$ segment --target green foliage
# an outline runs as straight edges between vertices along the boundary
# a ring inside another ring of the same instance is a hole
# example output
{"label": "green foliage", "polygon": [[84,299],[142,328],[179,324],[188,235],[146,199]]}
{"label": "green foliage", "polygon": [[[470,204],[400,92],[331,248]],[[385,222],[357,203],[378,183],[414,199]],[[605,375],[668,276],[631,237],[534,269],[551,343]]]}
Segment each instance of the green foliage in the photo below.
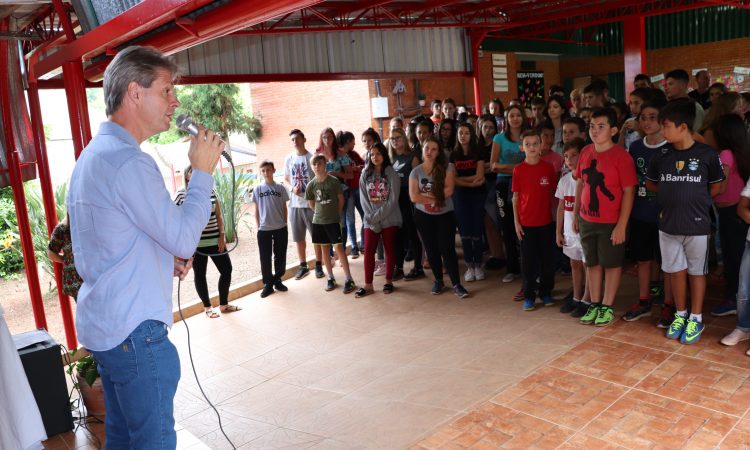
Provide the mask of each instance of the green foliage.
{"label": "green foliage", "polygon": [[56,188],[54,194],[56,206],[56,210],[58,221],[62,221],[67,213],[67,206],[66,202],[67,198],[68,188],[67,181]]}
{"label": "green foliage", "polygon": [[[216,192],[217,199],[220,203],[224,221],[225,236],[227,242],[234,242],[235,238],[235,224],[240,222],[241,217],[241,200],[244,192],[250,188],[253,183],[243,170],[235,173],[235,189],[233,193],[232,188],[232,180],[231,173],[227,174],[221,174],[217,171],[213,173],[214,181],[214,189]],[[234,215],[232,215],[232,211],[228,205],[233,205],[234,211]],[[234,222],[231,220],[234,216]]]}
{"label": "green foliage", "polygon": [[[54,280],[54,272],[53,265],[47,256],[47,251],[49,243],[49,237],[47,231],[47,225],[42,196],[38,185],[36,181],[32,181],[24,184],[26,200],[34,250],[36,261],[42,263],[42,269]],[[53,283],[50,280],[50,289]]]}
{"label": "green foliage", "polygon": [[[197,122],[210,129],[217,131],[226,142],[231,133],[244,133],[251,143],[260,140],[262,127],[260,120],[247,113],[242,102],[238,84],[208,84],[201,85],[180,86],[176,88],[176,94],[182,105],[175,111],[175,117],[180,114],[188,114]],[[172,126],[168,131],[153,137],[148,140],[155,144],[166,144],[174,142],[186,134]]]}
{"label": "green foliage", "polygon": [[0,278],[6,279],[11,278],[17,278],[17,273],[24,268],[24,263],[18,231],[17,219],[11,187],[0,188]]}
{"label": "green foliage", "polygon": [[[70,363],[65,371],[70,375],[74,370],[81,375],[89,386],[93,385],[99,375],[97,364],[92,355],[87,355],[74,362]],[[76,353],[78,349],[75,349],[70,352],[70,357],[73,357]]]}

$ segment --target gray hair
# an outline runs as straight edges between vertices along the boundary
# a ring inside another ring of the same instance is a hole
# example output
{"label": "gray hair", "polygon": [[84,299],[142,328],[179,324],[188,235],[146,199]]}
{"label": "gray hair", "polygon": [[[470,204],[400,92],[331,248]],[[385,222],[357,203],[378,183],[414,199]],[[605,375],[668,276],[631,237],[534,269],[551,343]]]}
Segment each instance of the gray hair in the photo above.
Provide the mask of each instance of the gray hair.
{"label": "gray hair", "polygon": [[134,81],[139,85],[146,88],[150,87],[157,76],[157,71],[161,69],[166,70],[171,74],[173,79],[177,77],[179,68],[172,60],[154,47],[136,46],[129,46],[119,52],[108,66],[104,74],[103,86],[106,110],[106,115],[110,116],[118,110],[121,105],[130,83]]}

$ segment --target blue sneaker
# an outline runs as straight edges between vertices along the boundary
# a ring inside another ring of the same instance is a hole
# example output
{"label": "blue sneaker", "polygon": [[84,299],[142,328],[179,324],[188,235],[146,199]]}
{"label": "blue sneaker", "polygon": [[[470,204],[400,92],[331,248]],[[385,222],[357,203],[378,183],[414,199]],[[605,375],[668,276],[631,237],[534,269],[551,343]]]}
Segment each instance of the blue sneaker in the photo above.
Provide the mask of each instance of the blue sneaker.
{"label": "blue sneaker", "polygon": [[534,306],[535,300],[533,299],[524,299],[523,306],[523,310],[526,311],[531,311],[535,310],[535,304]]}
{"label": "blue sneaker", "polygon": [[554,301],[552,297],[550,296],[542,296],[541,299],[545,307],[546,306],[554,306]]}
{"label": "blue sneaker", "polygon": [[697,320],[693,319],[688,319],[685,328],[684,332],[680,338],[680,342],[684,344],[693,344],[699,341],[703,330],[704,330],[705,326],[702,322],[698,322]]}
{"label": "blue sneaker", "polygon": [[737,312],[737,308],[736,301],[731,300],[727,300],[710,311],[711,315],[718,317],[721,317],[736,314]]}
{"label": "blue sneaker", "polygon": [[444,288],[444,285],[442,281],[440,281],[436,280],[433,285],[433,287],[431,291],[432,295],[437,295],[441,294]]}
{"label": "blue sneaker", "polygon": [[685,329],[686,325],[686,318],[682,317],[675,313],[674,318],[668,329],[667,328],[666,336],[671,339],[677,339],[681,338]]}

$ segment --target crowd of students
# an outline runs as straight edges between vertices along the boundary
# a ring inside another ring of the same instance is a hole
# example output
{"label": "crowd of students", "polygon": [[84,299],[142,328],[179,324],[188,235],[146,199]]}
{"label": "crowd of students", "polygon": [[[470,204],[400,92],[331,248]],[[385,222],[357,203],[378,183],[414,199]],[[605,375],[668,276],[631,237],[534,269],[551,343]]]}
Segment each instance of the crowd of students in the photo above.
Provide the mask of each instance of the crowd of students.
{"label": "crowd of students", "polygon": [[[571,272],[573,288],[560,310],[586,324],[606,326],[616,319],[613,308],[626,259],[636,261],[640,299],[622,316],[627,322],[650,316],[654,302],[663,304],[658,326],[666,329],[666,336],[690,345],[698,341],[705,327],[702,314],[709,263],[714,248],[718,248],[724,266],[725,302],[711,312],[716,315],[738,314],[737,328],[721,341],[728,346],[750,339],[750,250],[750,182],[750,147],[746,117],[749,108],[747,96],[727,91],[723,85],[708,85],[706,73],[698,73],[699,89],[688,93],[689,75],[682,69],[667,72],[664,90],[652,86],[648,76],[638,75],[627,104],[610,99],[607,84],[599,79],[567,95],[561,87],[552,86],[548,99],[534,99],[527,108],[516,100],[505,107],[499,99],[492,100],[482,116],[473,115],[450,99],[432,101],[432,116],[419,116],[406,123],[400,118],[392,118],[386,143],[371,127],[362,134],[363,154],[356,152],[353,133],[326,128],[320,135],[315,153],[307,151],[305,134],[296,128],[289,133],[294,149],[286,158],[283,170],[289,193],[273,181],[274,163],[265,160],[260,167],[265,180],[257,189],[274,195],[255,195],[259,230],[271,219],[284,232],[279,242],[286,244],[287,201],[288,221],[301,263],[294,278],[301,279],[311,271],[306,262],[306,232],[310,233],[316,251],[315,276],[327,279],[325,290],[336,289],[334,254],[345,274],[344,292],[360,297],[374,293],[373,276],[384,275],[383,292],[393,293],[395,280],[409,281],[425,277],[425,269],[432,270],[434,295],[444,292],[446,273],[455,296],[470,296],[463,284],[486,278],[486,271],[505,267],[504,284],[522,277],[523,287],[514,297],[526,311],[534,311],[538,298],[544,306],[555,305],[552,296],[556,272]],[[282,286],[285,248],[276,248],[276,273],[264,268],[262,298]],[[355,258],[364,253],[364,286],[356,287],[347,258]],[[461,277],[455,242],[456,229],[460,235],[465,271]],[[363,244],[357,241],[355,213],[361,215]],[[270,265],[271,246],[261,248],[261,263]],[[348,238],[352,252],[345,253]]]}

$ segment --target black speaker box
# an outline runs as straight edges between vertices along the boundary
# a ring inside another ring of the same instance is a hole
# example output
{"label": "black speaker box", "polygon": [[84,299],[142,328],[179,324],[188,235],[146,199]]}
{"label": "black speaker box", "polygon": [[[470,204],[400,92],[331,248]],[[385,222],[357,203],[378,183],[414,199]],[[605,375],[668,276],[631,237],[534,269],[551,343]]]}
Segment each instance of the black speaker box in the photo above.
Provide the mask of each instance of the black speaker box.
{"label": "black speaker box", "polygon": [[41,414],[46,433],[50,437],[73,429],[73,420],[69,400],[64,368],[62,363],[60,347],[51,336],[47,340],[18,350],[19,355],[30,386]]}

